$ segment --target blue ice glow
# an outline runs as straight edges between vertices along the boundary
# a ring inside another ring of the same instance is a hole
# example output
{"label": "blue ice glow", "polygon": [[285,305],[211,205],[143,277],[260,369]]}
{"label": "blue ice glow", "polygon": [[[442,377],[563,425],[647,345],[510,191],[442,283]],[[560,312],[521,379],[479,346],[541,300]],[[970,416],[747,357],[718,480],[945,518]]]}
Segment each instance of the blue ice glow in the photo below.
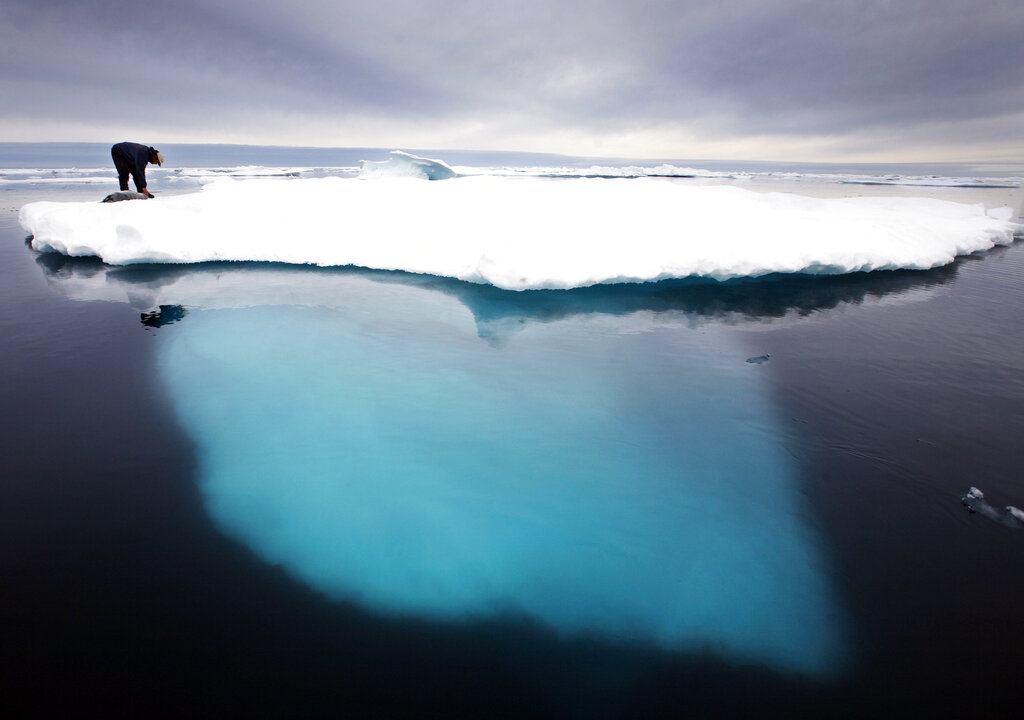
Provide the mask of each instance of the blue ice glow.
{"label": "blue ice glow", "polygon": [[466,309],[451,297],[421,287],[355,281],[348,307],[330,309],[286,306],[192,311],[184,321],[158,335],[160,369],[184,425],[198,446],[202,491],[210,514],[224,531],[324,593],[381,613],[455,622],[520,613],[562,633],[652,644],[674,650],[712,651],[733,660],[815,675],[830,673],[841,661],[841,633],[814,534],[805,526],[793,465],[781,446],[773,410],[760,383],[765,369],[748,364],[721,332],[662,326],[651,312],[622,317],[581,316],[525,326],[499,343],[483,341]]}

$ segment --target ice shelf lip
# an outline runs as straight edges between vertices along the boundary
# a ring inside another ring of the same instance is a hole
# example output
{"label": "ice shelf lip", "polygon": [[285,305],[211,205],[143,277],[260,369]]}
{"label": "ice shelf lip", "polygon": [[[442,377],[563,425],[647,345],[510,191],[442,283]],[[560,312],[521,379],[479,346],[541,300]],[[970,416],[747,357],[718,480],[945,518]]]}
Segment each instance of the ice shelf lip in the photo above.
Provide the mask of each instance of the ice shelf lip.
{"label": "ice shelf lip", "polygon": [[860,271],[933,268],[951,263],[956,257],[1009,244],[1024,233],[1024,226],[1011,220],[1015,211],[926,198],[896,197],[813,198],[787,193],[760,193],[729,185],[695,185],[645,178],[623,182],[594,178],[554,182],[536,177],[471,176],[426,183],[405,177],[216,179],[194,193],[160,197],[147,203],[37,202],[22,206],[18,220],[33,237],[32,248],[75,256],[96,256],[111,264],[258,261],[395,270],[460,279],[513,290],[564,289],[619,282],[643,282],[694,276],[722,280],[779,273],[841,274]]}

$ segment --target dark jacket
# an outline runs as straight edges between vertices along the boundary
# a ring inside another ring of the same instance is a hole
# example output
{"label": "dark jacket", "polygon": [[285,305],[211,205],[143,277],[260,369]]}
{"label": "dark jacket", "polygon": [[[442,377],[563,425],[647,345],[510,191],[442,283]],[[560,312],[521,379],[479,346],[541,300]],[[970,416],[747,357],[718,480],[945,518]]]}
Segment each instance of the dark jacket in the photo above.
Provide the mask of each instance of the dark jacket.
{"label": "dark jacket", "polygon": [[124,168],[131,174],[136,186],[140,190],[147,187],[145,175],[145,169],[151,158],[156,152],[154,148],[137,143],[127,142],[122,142],[112,146],[111,153],[119,172]]}

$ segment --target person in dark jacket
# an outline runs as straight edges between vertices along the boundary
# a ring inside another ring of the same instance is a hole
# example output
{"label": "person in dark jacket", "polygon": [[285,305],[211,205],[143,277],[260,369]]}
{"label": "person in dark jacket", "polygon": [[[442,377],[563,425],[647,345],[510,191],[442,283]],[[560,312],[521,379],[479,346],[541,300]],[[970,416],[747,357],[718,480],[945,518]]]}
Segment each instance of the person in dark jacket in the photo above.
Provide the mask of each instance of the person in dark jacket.
{"label": "person in dark jacket", "polygon": [[138,192],[145,194],[149,198],[154,198],[153,194],[148,191],[145,175],[145,168],[148,163],[154,163],[162,166],[164,159],[163,154],[152,147],[130,142],[122,142],[112,146],[111,153],[114,164],[118,174],[120,191],[128,191],[128,176],[131,175]]}

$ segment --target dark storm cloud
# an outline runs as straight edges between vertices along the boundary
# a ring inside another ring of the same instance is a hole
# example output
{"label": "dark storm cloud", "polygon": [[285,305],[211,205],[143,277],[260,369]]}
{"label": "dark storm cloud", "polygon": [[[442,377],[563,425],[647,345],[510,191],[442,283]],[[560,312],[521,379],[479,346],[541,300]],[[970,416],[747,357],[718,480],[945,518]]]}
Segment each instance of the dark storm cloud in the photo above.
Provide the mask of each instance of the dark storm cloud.
{"label": "dark storm cloud", "polygon": [[274,0],[208,0],[146,5],[117,0],[100,3],[10,0],[0,10],[0,89],[7,100],[4,114],[44,118],[63,116],[101,123],[123,112],[140,121],[175,123],[201,134],[282,111],[324,120],[349,114],[413,123],[420,131],[459,122],[498,127],[509,122],[521,133],[544,133],[567,127],[594,134],[673,127],[707,135],[858,136],[863,141],[913,130],[942,140],[939,128],[962,122],[963,140],[1014,139],[1016,124],[1006,119],[1024,111],[1024,76],[1019,55],[1024,29],[1024,4],[1017,0],[724,0],[718,3],[656,0],[521,0],[517,2],[379,0],[375,3],[319,0],[290,4]]}

